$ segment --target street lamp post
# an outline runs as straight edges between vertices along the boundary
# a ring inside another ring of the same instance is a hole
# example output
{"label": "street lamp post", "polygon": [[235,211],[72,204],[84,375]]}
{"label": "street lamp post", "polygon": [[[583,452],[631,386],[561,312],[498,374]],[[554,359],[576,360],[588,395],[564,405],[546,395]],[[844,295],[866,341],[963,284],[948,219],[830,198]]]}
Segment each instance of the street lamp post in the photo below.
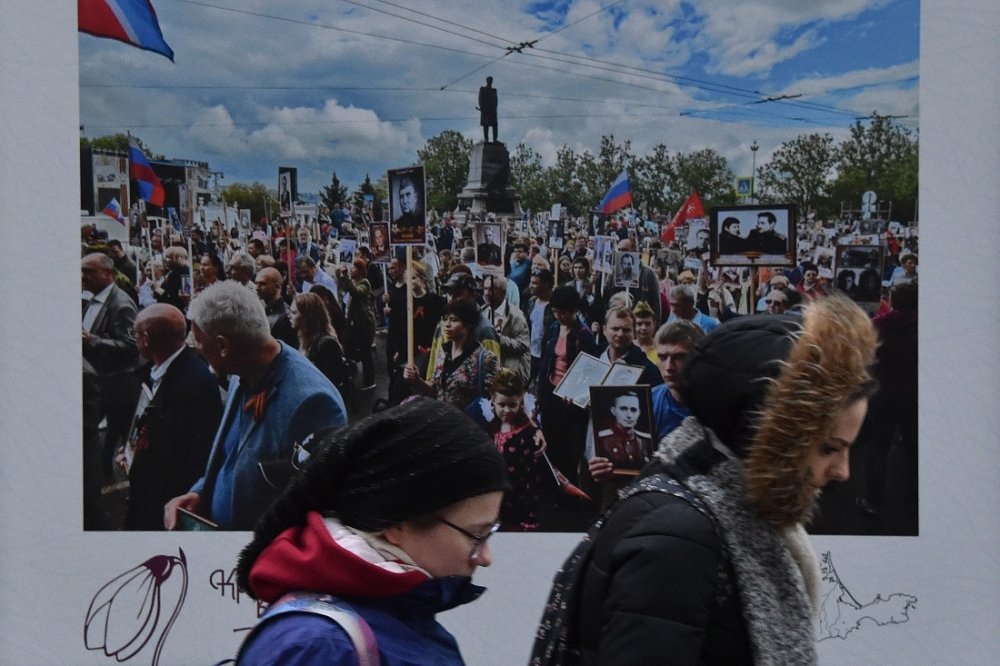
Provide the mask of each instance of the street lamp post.
{"label": "street lamp post", "polygon": [[756,154],[759,148],[759,146],[756,140],[754,140],[750,147],[752,154],[752,170],[751,179],[750,198],[751,204],[755,203],[754,195],[755,193],[756,169]]}

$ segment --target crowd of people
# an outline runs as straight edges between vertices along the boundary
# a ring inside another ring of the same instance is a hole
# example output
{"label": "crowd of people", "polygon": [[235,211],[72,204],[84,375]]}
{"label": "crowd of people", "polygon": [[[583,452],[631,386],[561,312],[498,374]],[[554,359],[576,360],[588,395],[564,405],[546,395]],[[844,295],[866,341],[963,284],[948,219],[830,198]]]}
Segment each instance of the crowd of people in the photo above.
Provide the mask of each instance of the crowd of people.
{"label": "crowd of people", "polygon": [[[907,322],[889,344],[915,357],[915,319],[898,314],[916,309],[917,260],[915,232],[860,237],[848,223],[799,222],[796,264],[784,268],[713,266],[699,226],[667,245],[657,235],[658,226],[620,216],[599,223],[580,219],[562,222],[562,249],[549,249],[545,216],[489,220],[490,257],[481,258],[475,219],[430,214],[425,243],[384,253],[385,261],[375,261],[370,246],[384,241],[358,210],[353,225],[343,214],[302,224],[263,221],[252,230],[194,229],[187,237],[169,228],[145,228],[134,245],[105,239],[92,227],[83,227],[84,356],[98,406],[93,418],[106,423],[103,437],[88,444],[88,496],[91,502],[116,465],[129,471],[130,514],[152,516],[157,502],[166,507],[165,526],[173,526],[176,506],[200,514],[224,528],[249,528],[259,511],[233,521],[246,508],[232,499],[245,492],[262,509],[260,482],[241,450],[250,427],[234,407],[266,387],[277,396],[276,379],[288,358],[311,371],[293,379],[326,396],[332,412],[302,424],[281,413],[286,432],[249,463],[289,456],[311,428],[345,422],[350,408],[380,384],[386,391],[367,402],[381,409],[420,395],[456,405],[489,430],[502,420],[494,404],[496,381],[519,394],[520,412],[532,431],[530,457],[523,442],[509,449],[529,478],[535,505],[504,521],[506,530],[581,530],[628,480],[604,453],[608,435],[595,434],[592,410],[558,395],[556,390],[580,354],[636,368],[635,384],[652,388],[648,410],[654,433],[612,427],[615,448],[647,463],[657,443],[688,414],[676,386],[688,347],[720,324],[753,313],[790,314],[817,298],[839,293],[858,302],[879,321]],[[159,455],[160,429],[170,433],[191,409],[159,393],[159,382],[182,349],[212,370],[226,406],[186,422],[202,430],[185,441],[184,460],[158,467],[166,478],[143,481],[144,460]],[[876,298],[833,278],[832,248],[841,244],[854,248],[838,269],[877,273]],[[594,270],[596,245],[613,246],[624,260],[641,257],[634,280],[617,282],[613,271]],[[172,335],[167,355],[153,353],[166,322],[186,323],[180,342]],[[864,511],[874,516],[884,495],[877,482],[857,501]],[[567,482],[594,499],[589,504],[565,492]],[[193,502],[192,493],[212,495],[211,503]],[[217,363],[211,357],[221,339],[226,340]],[[281,400],[264,396],[271,414]],[[144,530],[162,527],[156,520],[144,520]],[[912,420],[898,427],[910,437]],[[142,385],[147,397],[136,414]],[[384,364],[373,356],[383,346]],[[885,465],[875,462],[873,479]],[[723,224],[719,244],[729,232]],[[353,249],[345,258],[337,248]]]}
{"label": "crowd of people", "polygon": [[[365,224],[325,218],[310,224],[272,224],[226,233],[145,228],[134,245],[108,239],[91,226],[82,229],[85,528],[257,530],[240,564],[241,585],[257,597],[276,602],[295,590],[362,598],[399,598],[404,606],[432,594],[436,610],[477,595],[465,582],[451,590],[449,580],[491,563],[486,539],[495,531],[593,530],[571,561],[579,612],[542,622],[551,629],[571,620],[581,645],[554,631],[539,631],[535,660],[546,664],[555,649],[640,664],[643,654],[672,649],[711,655],[705,663],[745,663],[783,649],[775,626],[798,642],[796,660],[810,661],[806,626],[815,603],[815,570],[804,565],[797,548],[821,486],[848,476],[847,453],[855,441],[869,441],[865,495],[857,498],[859,511],[877,516],[885,497],[886,458],[892,442],[916,438],[917,235],[903,232],[859,238],[848,223],[799,222],[795,259],[785,267],[716,267],[698,235],[664,244],[654,225],[622,216],[604,221],[570,220],[563,225],[562,249],[548,248],[544,216],[488,221],[503,232],[481,261],[473,219],[430,215],[426,243],[393,249],[376,262]],[[246,645],[246,663],[288,655],[298,641],[329,640],[322,627],[275,617]],[[567,398],[560,386],[584,357],[629,379],[605,406]],[[117,466],[128,478],[128,510],[122,525],[103,524],[97,505]],[[337,623],[385,624],[400,606],[381,601],[340,608]],[[353,572],[374,564],[380,572],[355,585],[332,570],[298,574],[293,569],[325,552]],[[595,247],[612,244],[620,255],[641,258],[618,285],[607,261],[595,262]],[[795,603],[748,614],[745,605],[764,589]],[[849,285],[835,278],[830,248],[842,246],[843,265],[861,276]],[[448,633],[434,623],[428,654],[457,652]],[[368,648],[341,636],[323,649],[360,652]],[[868,270],[878,274],[877,295],[856,289]],[[347,417],[367,394],[376,415]],[[464,538],[474,544],[468,558],[447,555]],[[746,543],[770,543],[760,554],[746,554]],[[606,622],[620,613],[643,622]],[[554,599],[571,583],[557,577]],[[683,603],[663,601],[683,587]]]}

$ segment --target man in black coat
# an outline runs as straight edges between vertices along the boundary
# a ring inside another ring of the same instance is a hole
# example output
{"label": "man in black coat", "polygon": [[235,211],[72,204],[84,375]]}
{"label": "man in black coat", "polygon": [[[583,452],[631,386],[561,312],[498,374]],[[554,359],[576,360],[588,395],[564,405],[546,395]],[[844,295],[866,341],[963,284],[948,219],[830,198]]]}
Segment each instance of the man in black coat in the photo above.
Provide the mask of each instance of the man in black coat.
{"label": "man in black coat", "polygon": [[[135,435],[127,445],[134,448],[128,473],[130,482],[130,495],[125,524],[127,530],[163,530],[163,506],[172,498],[185,492],[202,475],[222,413],[221,393],[215,376],[201,357],[185,344],[186,324],[183,314],[175,307],[164,304],[154,304],[143,310],[136,319],[135,332],[139,354],[152,363],[147,384],[151,388],[152,398],[137,421]],[[126,456],[122,446],[118,458],[119,463],[124,463]]]}

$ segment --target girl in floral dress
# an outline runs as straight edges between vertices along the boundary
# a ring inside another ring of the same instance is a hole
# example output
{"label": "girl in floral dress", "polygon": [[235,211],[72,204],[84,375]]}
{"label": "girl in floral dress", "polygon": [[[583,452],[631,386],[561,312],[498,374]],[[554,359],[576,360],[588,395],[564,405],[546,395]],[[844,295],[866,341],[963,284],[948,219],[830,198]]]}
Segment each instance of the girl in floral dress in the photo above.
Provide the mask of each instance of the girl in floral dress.
{"label": "girl in floral dress", "polygon": [[539,529],[538,513],[545,476],[548,471],[545,461],[539,454],[535,439],[538,429],[530,420],[525,410],[525,390],[524,383],[519,374],[509,369],[501,368],[492,382],[490,400],[494,417],[486,426],[505,462],[512,489],[505,494],[500,512],[501,530],[506,531],[535,531]]}

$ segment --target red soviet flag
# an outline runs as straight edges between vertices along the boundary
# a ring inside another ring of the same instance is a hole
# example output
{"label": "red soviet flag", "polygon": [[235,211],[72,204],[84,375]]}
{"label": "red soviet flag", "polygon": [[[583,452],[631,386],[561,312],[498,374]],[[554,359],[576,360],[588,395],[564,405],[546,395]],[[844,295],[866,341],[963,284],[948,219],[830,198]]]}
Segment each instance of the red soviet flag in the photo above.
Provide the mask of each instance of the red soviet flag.
{"label": "red soviet flag", "polygon": [[665,226],[660,239],[665,243],[669,244],[674,241],[676,227],[686,220],[691,219],[700,219],[705,218],[705,214],[701,200],[697,191],[692,191],[674,216],[669,224]]}

